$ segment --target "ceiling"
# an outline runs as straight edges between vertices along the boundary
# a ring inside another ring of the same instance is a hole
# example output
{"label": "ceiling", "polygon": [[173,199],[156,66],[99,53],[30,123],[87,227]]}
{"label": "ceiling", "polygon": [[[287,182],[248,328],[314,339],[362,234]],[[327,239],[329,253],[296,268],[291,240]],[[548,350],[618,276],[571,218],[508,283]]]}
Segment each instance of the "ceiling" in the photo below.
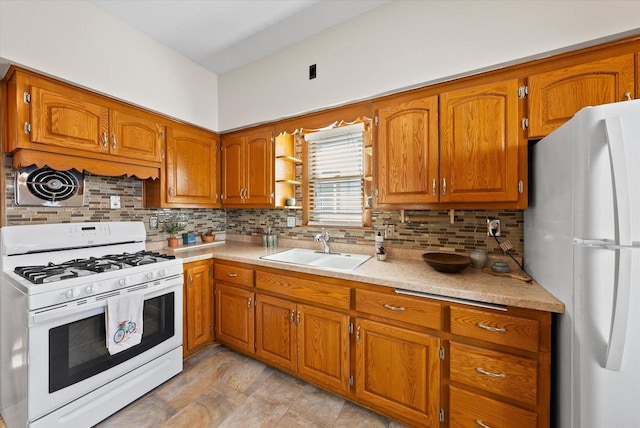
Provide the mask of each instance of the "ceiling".
{"label": "ceiling", "polygon": [[89,0],[95,5],[218,75],[252,62],[382,5],[392,0],[127,0]]}

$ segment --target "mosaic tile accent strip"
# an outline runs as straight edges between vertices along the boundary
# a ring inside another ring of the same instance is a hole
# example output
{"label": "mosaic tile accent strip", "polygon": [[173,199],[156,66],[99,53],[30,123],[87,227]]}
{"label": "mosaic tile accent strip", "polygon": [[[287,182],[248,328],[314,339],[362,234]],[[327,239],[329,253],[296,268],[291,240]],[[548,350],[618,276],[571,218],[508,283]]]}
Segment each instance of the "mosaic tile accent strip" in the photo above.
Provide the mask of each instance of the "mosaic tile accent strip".
{"label": "mosaic tile accent strip", "polygon": [[[395,225],[395,238],[385,240],[385,246],[408,249],[417,249],[429,251],[438,250],[464,252],[469,252],[475,249],[484,249],[493,254],[503,254],[494,238],[487,236],[486,218],[497,218],[501,220],[501,235],[498,239],[502,242],[507,239],[515,246],[510,253],[521,257],[524,253],[523,230],[523,211],[479,210],[460,211],[456,210],[453,224],[450,223],[449,211],[405,211],[410,222],[401,223],[400,211],[372,211],[371,216],[373,229],[363,228],[330,228],[332,242],[373,246],[376,233],[382,230],[387,223]],[[227,234],[248,235],[258,236],[267,233],[268,227],[274,233],[288,239],[311,240],[320,231],[319,227],[299,227],[289,228],[286,224],[287,216],[296,216],[297,225],[303,220],[301,210],[275,209],[228,209],[227,214]]]}

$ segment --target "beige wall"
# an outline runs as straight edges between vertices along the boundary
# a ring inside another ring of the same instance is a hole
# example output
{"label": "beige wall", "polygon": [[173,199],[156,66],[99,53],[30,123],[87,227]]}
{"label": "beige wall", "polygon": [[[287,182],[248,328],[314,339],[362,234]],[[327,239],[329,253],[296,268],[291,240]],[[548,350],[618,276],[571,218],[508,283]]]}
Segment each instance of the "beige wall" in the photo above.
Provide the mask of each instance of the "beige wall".
{"label": "beige wall", "polygon": [[[607,0],[501,0],[412,1],[396,0],[269,56],[219,77],[220,131],[227,130],[313,111],[423,84],[521,59],[616,34],[640,29],[640,2]],[[308,80],[308,67],[317,63],[317,79]]]}

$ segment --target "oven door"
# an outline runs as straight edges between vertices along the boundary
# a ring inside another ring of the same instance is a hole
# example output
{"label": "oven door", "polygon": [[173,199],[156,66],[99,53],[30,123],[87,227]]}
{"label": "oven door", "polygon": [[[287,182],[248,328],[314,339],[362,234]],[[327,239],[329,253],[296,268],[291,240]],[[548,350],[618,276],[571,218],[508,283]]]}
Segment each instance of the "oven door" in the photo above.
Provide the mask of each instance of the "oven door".
{"label": "oven door", "polygon": [[182,276],[165,279],[162,284],[148,288],[137,285],[129,288],[129,294],[142,293],[144,297],[144,329],[141,343],[111,356],[106,348],[105,316],[106,300],[31,314],[29,334],[28,403],[28,419],[32,421],[112,381],[182,345],[182,319],[183,315]]}

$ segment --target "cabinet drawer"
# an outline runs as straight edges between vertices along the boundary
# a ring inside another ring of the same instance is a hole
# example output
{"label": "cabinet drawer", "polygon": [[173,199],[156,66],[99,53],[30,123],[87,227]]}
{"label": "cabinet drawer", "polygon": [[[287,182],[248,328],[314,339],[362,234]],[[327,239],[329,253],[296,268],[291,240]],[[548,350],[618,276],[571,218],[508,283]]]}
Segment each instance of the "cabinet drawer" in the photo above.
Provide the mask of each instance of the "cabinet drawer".
{"label": "cabinet drawer", "polygon": [[256,287],[265,290],[284,295],[293,300],[302,300],[327,305],[346,310],[350,309],[350,296],[351,290],[349,287],[324,283],[316,281],[276,274],[258,271],[256,274]]}
{"label": "cabinet drawer", "polygon": [[450,342],[450,379],[454,382],[458,382],[521,401],[535,406],[537,401],[537,361],[487,350],[471,346]]}
{"label": "cabinet drawer", "polygon": [[452,386],[449,388],[450,394],[450,428],[463,427],[474,427],[511,428],[515,427],[522,428],[533,428],[537,427],[537,417],[536,413],[525,410],[518,407],[487,398],[483,396],[471,393]]}
{"label": "cabinet drawer", "polygon": [[407,297],[387,294],[358,289],[356,292],[356,310],[362,312],[371,314],[435,329],[441,329],[441,307],[440,303],[429,301],[425,299]]}
{"label": "cabinet drawer", "polygon": [[452,306],[450,310],[451,316],[450,322],[452,334],[463,336],[536,352],[539,342],[539,320],[515,317],[483,311]]}
{"label": "cabinet drawer", "polygon": [[232,266],[221,264],[215,264],[214,272],[214,276],[216,280],[249,287],[253,287],[254,283],[253,270],[249,269]]}

